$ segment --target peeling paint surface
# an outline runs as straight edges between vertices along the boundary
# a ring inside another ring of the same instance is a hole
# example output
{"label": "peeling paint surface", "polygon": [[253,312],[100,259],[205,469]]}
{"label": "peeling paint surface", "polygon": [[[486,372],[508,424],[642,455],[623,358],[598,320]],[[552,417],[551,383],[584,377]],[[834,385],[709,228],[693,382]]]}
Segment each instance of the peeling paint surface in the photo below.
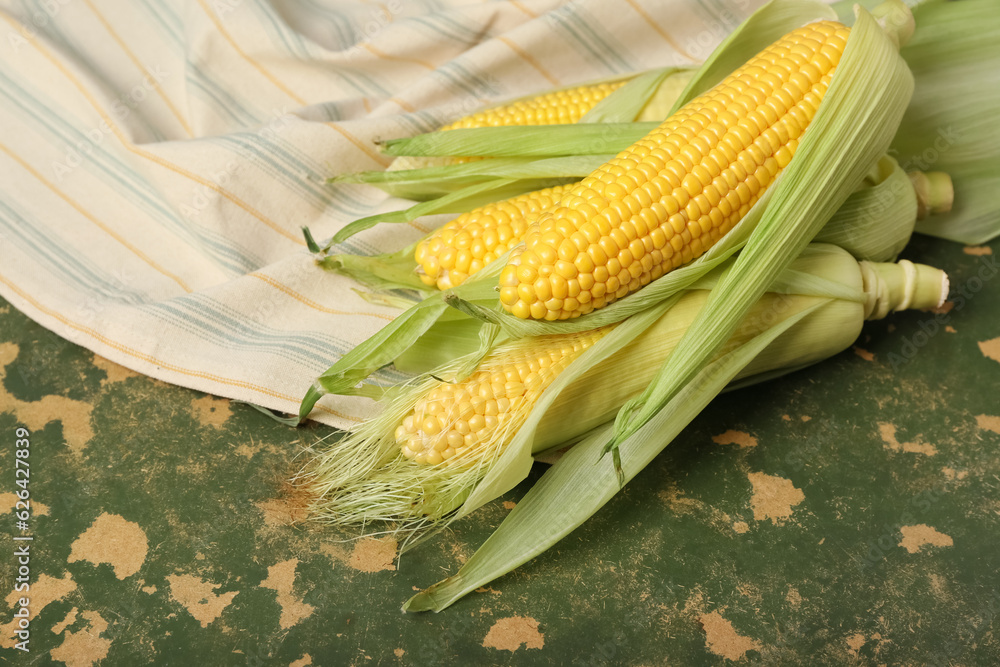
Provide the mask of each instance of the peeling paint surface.
{"label": "peeling paint surface", "polygon": [[925,524],[919,524],[911,526],[901,526],[902,538],[899,543],[899,546],[903,547],[910,553],[915,553],[922,550],[927,546],[944,547],[949,547],[954,544],[951,537]]}
{"label": "peeling paint surface", "polygon": [[232,591],[218,594],[214,591],[222,586],[201,579],[194,575],[185,574],[183,575],[173,575],[166,577],[170,587],[170,595],[172,599],[183,607],[204,628],[216,620],[231,603],[239,591]]}
{"label": "peeling paint surface", "polygon": [[[998,404],[1000,281],[993,280],[962,307],[953,302],[937,333],[912,350],[907,346],[934,313],[901,313],[866,325],[855,347],[812,368],[721,396],[597,514],[542,556],[483,586],[441,614],[402,615],[400,605],[417,591],[459,571],[548,468],[537,464],[526,483],[410,550],[404,536],[344,529],[308,520],[308,501],[292,480],[308,451],[333,432],[317,425],[292,430],[241,404],[150,380],[56,337],[0,301],[0,435],[0,541],[12,545],[17,498],[9,436],[19,425],[31,431],[31,560],[32,662],[59,665],[443,665],[793,665],[1000,664],[1000,633],[981,621],[1000,606],[1000,555],[991,536],[1000,535],[1000,410]],[[956,287],[976,275],[982,256],[923,238],[910,258],[947,268]],[[9,555],[0,558],[0,657],[13,651],[18,593]]]}
{"label": "peeling paint surface", "polygon": [[497,620],[490,628],[482,643],[482,647],[513,652],[519,650],[522,646],[526,649],[540,649],[544,647],[544,636],[539,630],[539,623],[534,618],[526,617],[510,617]]}
{"label": "peeling paint surface", "polygon": [[95,565],[106,563],[111,565],[118,579],[123,579],[139,572],[148,551],[148,542],[145,534],[139,526],[117,515],[101,514],[82,535],[72,543],[68,562],[88,561]]}
{"label": "peeling paint surface", "polygon": [[272,566],[268,568],[268,578],[261,583],[261,587],[274,590],[277,594],[277,601],[281,607],[281,614],[278,625],[283,629],[287,629],[295,625],[312,614],[316,610],[313,606],[305,603],[293,593],[295,577],[295,570],[298,563],[298,559],[291,559]]}
{"label": "peeling paint surface", "polygon": [[793,507],[805,500],[805,496],[802,491],[794,486],[791,480],[763,473],[749,473],[748,477],[753,489],[750,502],[755,520],[759,521],[769,519],[773,524],[780,525],[792,516]]}
{"label": "peeling paint surface", "polygon": [[879,423],[879,432],[883,441],[885,448],[895,452],[916,453],[928,456],[933,456],[937,453],[937,449],[932,445],[918,441],[912,442],[899,442],[897,435],[897,428],[894,424],[886,423]]}
{"label": "peeling paint surface", "polygon": [[752,639],[738,634],[729,620],[725,619],[717,610],[707,614],[701,615],[698,619],[705,633],[706,646],[708,651],[729,661],[738,661],[744,658],[747,651],[760,651],[761,645]]}

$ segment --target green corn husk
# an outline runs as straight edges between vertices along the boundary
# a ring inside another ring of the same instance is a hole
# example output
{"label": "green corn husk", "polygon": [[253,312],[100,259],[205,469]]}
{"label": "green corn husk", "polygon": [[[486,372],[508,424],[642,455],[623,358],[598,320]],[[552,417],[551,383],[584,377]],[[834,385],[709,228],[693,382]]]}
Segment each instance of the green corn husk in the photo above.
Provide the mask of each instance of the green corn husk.
{"label": "green corn husk", "polygon": [[[485,278],[428,298],[364,344],[353,358],[322,375],[304,400],[300,415],[304,418],[323,392],[362,393],[355,385],[376,368],[411,348],[453,306],[489,322],[477,331],[481,349],[449,370],[459,378],[499,341],[524,336],[583,330],[606,324],[621,323],[585,353],[547,389],[527,421],[493,462],[475,475],[482,474],[452,518],[461,517],[513,487],[530,469],[534,430],[552,397],[578,374],[605,359],[654,324],[690,287],[711,286],[707,299],[645,393],[619,414],[614,429],[598,431],[597,450],[611,444],[616,465],[588,463],[597,476],[621,480],[654,449],[663,445],[769,343],[811,311],[802,311],[729,352],[726,346],[752,308],[804,250],[808,242],[866,178],[890,142],[912,91],[912,79],[892,44],[869,15],[861,11],[827,94],[789,167],[736,228],[701,258],[602,310],[565,323],[524,322],[501,313],[487,278],[497,274],[503,259],[484,269]],[[845,287],[835,289],[807,274],[792,272],[784,284],[800,286],[807,294],[842,300],[852,291]],[[349,467],[332,476],[342,484],[383,466],[386,449],[379,444],[360,468],[352,469],[343,452],[331,459]],[[753,32],[745,30],[725,44],[727,50],[743,50],[743,57],[725,56],[741,63],[764,46]],[[462,485],[443,491],[425,506],[438,511],[463,499]],[[501,540],[485,552],[491,558],[509,548]],[[818,19],[831,16],[827,7],[810,2]],[[760,11],[766,13],[791,4],[791,0],[778,0]],[[618,445],[635,458],[622,462]],[[553,532],[540,524],[534,537]],[[571,516],[550,516],[558,526]],[[660,438],[640,437],[653,428]],[[388,497],[383,489],[366,500]],[[782,34],[802,23],[800,15]],[[396,394],[398,400],[407,395],[405,388]]]}
{"label": "green corn husk", "polygon": [[[612,155],[574,155],[570,156],[540,159],[524,157],[494,158],[459,164],[450,164],[395,171],[368,171],[338,176],[330,182],[341,184],[372,184],[393,196],[422,202],[431,201],[464,189],[503,179],[565,179],[576,180],[585,176],[610,159]],[[350,235],[338,234],[338,239],[344,239]],[[498,194],[493,201],[502,198]]]}
{"label": "green corn husk", "polygon": [[993,0],[963,0],[956,2],[930,2],[916,8],[917,30],[902,52],[912,68],[916,81],[914,96],[891,148],[904,169],[934,169],[948,172],[954,180],[955,205],[951,213],[930,217],[919,224],[916,231],[968,244],[984,243],[1000,235],[1000,199],[995,195],[1000,189],[1000,127],[996,121],[1000,110],[1000,9]]}
{"label": "green corn husk", "polygon": [[[1000,111],[1000,15],[994,0],[963,0],[948,2],[941,0],[906,0],[912,7],[917,30],[901,52],[915,76],[915,93],[892,146],[892,153],[906,170],[945,170],[953,177],[956,204],[951,212],[922,220],[917,227],[918,232],[966,244],[982,244],[1000,235],[1000,203],[995,195],[1000,185],[1000,131],[994,119]],[[850,15],[854,0],[849,0],[832,5],[843,18]],[[864,0],[863,5],[871,6],[878,0]]]}
{"label": "green corn husk", "polygon": [[[657,124],[670,113],[670,108],[689,83],[692,69],[679,67],[666,67],[647,71],[630,76],[631,80],[599,102],[575,124],[555,125],[504,126],[488,128],[459,128],[422,134],[415,137],[385,140],[381,145],[387,155],[421,157],[452,157],[503,156],[508,149],[515,155],[531,155],[527,151],[535,149],[548,155],[558,154],[560,150],[560,131],[568,127],[576,127],[594,142],[606,141],[618,143],[615,126],[624,123],[623,130],[630,130],[628,124],[638,119],[653,121]],[[478,136],[507,138],[511,144],[504,146],[485,144],[475,141]],[[535,145],[537,139],[547,143],[543,148]],[[596,85],[604,81],[595,81],[585,85]],[[583,154],[575,150],[565,154]],[[549,134],[553,137],[550,142],[545,139]],[[588,154],[602,153],[592,149]]]}
{"label": "green corn husk", "polygon": [[[524,173],[539,168],[543,178],[583,177],[611,157],[599,155],[595,165],[592,156],[586,163],[594,165],[581,172],[575,165],[580,154],[573,152],[567,160],[549,159],[545,164],[534,166],[539,161],[519,155],[506,159],[490,153],[491,160],[464,162],[453,159],[458,155],[425,153],[420,151],[410,152],[403,150],[387,170],[347,174],[330,179],[330,183],[373,183],[393,196],[423,201],[450,193],[462,187],[481,184],[493,177],[532,178]],[[672,106],[691,78],[694,69],[683,67],[667,67],[611,79],[591,81],[585,86],[627,78],[632,80],[599,102],[579,120],[579,124],[662,121],[669,113]],[[447,136],[445,132],[440,131],[421,136],[428,138]],[[400,140],[390,140],[387,145],[397,144],[393,151],[401,151]],[[531,126],[520,126],[521,130],[531,133]],[[537,95],[529,95],[518,99],[529,99]]]}

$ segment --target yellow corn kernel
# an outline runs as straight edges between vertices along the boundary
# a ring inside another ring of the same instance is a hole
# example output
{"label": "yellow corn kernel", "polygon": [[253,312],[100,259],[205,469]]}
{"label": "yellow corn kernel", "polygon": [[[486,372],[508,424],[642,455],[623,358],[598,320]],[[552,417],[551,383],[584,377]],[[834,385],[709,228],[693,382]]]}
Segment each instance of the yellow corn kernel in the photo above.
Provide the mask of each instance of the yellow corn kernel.
{"label": "yellow corn kernel", "polygon": [[503,126],[522,126],[575,123],[599,102],[626,83],[627,79],[616,82],[586,85],[568,89],[554,91],[476,112],[441,128],[441,130]]}
{"label": "yellow corn kernel", "polygon": [[[575,318],[634,292],[666,272],[701,255],[739,222],[793,157],[801,133],[805,131],[825,93],[850,31],[837,22],[821,21],[796,30],[771,45],[707,93],[685,105],[658,128],[567,191],[556,206],[542,215],[526,234],[523,247],[515,249],[500,277],[501,303],[516,316],[550,320]],[[578,278],[567,269],[576,261],[559,253],[564,240],[580,231],[590,244],[577,255],[588,255],[598,268],[585,272],[595,283],[572,300],[542,298],[548,292],[540,283],[562,283]],[[518,289],[520,266],[533,266],[534,301],[523,300],[531,294]],[[595,226],[600,232],[600,239],[586,232]]]}
{"label": "yellow corn kernel", "polygon": [[[599,102],[626,83],[626,79],[614,82],[579,86],[574,88],[549,92],[482,110],[441,127],[439,131],[457,129],[504,126],[520,126],[575,123]],[[440,156],[402,156],[396,158],[387,169],[391,171],[460,164],[480,160],[485,158],[469,156],[462,157]],[[681,82],[686,77],[676,77]],[[670,88],[675,90],[676,84]]]}
{"label": "yellow corn kernel", "polygon": [[[472,274],[502,255],[522,240],[529,226],[544,212],[555,207],[561,197],[572,185],[560,185],[520,195],[510,199],[485,205],[465,213],[446,224],[418,244],[413,257],[419,266],[420,279],[426,284],[443,290],[459,285]],[[535,279],[534,271],[525,265],[520,272],[523,284],[530,285]]]}
{"label": "yellow corn kernel", "polygon": [[395,430],[395,438],[404,456],[418,463],[435,464],[445,462],[465,464],[481,461],[490,454],[488,447],[496,447],[505,440],[504,435],[516,432],[539,396],[572,361],[610,329],[606,328],[579,333],[545,336],[535,340],[528,346],[513,344],[499,347],[485,359],[476,372],[462,383],[441,382],[416,402],[412,411]]}

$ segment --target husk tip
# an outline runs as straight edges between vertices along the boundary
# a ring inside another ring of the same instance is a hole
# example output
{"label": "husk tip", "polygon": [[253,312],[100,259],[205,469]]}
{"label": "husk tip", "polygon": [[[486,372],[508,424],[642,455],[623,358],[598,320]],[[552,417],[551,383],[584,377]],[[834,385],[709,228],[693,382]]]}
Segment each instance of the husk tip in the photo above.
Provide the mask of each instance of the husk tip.
{"label": "husk tip", "polygon": [[[914,17],[909,7],[901,0],[886,0],[873,9],[871,13],[886,34],[898,48],[905,46],[914,34],[916,25]],[[861,4],[854,4],[855,17],[862,8]]]}
{"label": "husk tip", "polygon": [[459,575],[453,575],[417,593],[408,600],[402,607],[403,613],[415,613],[431,611],[438,612],[449,606],[451,602],[447,601],[442,601],[438,599],[438,592],[442,587],[454,585],[459,579]]}

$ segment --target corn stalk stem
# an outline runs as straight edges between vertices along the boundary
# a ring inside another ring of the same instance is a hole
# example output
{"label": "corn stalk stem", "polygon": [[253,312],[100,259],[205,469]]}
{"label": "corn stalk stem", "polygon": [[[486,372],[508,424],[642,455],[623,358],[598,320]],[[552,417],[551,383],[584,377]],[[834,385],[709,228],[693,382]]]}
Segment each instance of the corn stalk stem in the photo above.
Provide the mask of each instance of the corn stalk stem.
{"label": "corn stalk stem", "polygon": [[951,212],[954,200],[954,191],[952,179],[946,172],[923,172],[915,171],[908,174],[917,196],[918,209],[917,214],[917,220],[921,220],[931,215]]}

